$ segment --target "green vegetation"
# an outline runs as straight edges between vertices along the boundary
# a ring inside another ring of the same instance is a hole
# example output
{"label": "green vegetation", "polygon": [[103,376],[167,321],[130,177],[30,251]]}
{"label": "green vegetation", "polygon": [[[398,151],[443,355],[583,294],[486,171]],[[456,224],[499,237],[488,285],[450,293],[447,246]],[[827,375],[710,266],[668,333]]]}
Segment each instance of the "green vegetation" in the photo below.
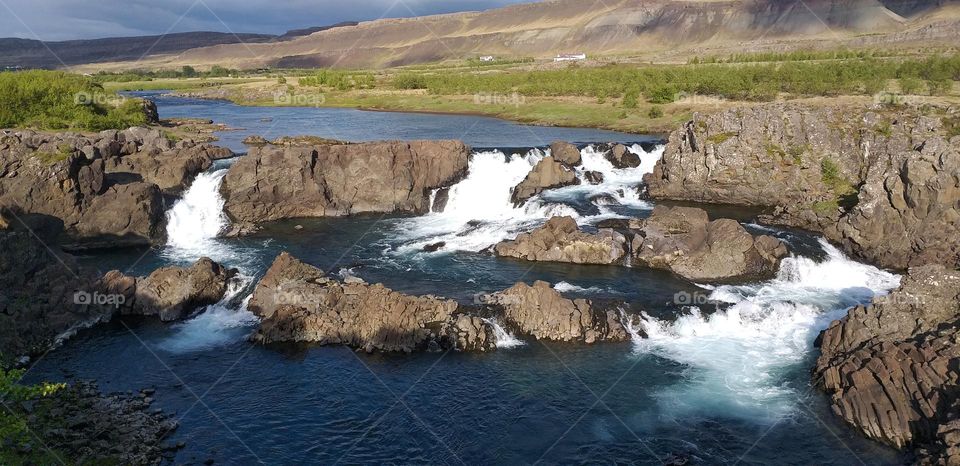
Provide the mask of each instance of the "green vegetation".
{"label": "green vegetation", "polygon": [[26,453],[26,459],[21,451],[40,450],[40,445],[34,445],[33,449],[24,450],[24,446],[36,443],[36,439],[20,409],[21,404],[30,401],[48,397],[66,388],[64,384],[43,383],[36,385],[23,385],[19,383],[24,373],[24,370],[12,370],[8,371],[0,368],[0,446],[0,464],[52,464],[46,456],[49,452]]}
{"label": "green vegetation", "polygon": [[40,129],[70,129],[96,131],[107,129],[116,129],[145,124],[147,120],[140,99],[127,99],[104,90],[102,86],[85,77],[62,72],[46,71],[28,71],[24,72],[0,72],[0,127],[32,127]]}
{"label": "green vegetation", "polygon": [[[821,162],[821,169],[822,181],[836,197],[830,203],[848,210],[857,204],[858,200],[858,191],[843,175],[839,166],[832,159],[824,158]],[[814,209],[818,207],[815,204]]]}
{"label": "green vegetation", "polygon": [[648,113],[648,117],[652,119],[655,119],[663,117],[664,115],[663,109],[659,106],[656,105],[651,107]]}
{"label": "green vegetation", "polygon": [[230,69],[215,65],[210,70],[201,72],[190,66],[184,66],[179,70],[160,70],[156,71],[142,70],[131,70],[118,73],[101,71],[91,76],[92,80],[99,83],[112,82],[122,82],[151,81],[155,79],[213,78],[239,76],[243,74],[250,74],[234,69]]}
{"label": "green vegetation", "polygon": [[837,200],[831,200],[825,201],[817,202],[813,204],[813,209],[817,214],[822,215],[828,215],[837,212],[840,208],[839,204]]}
{"label": "green vegetation", "polygon": [[738,136],[738,134],[734,132],[727,132],[723,133],[716,134],[707,138],[708,142],[718,145],[723,143],[733,137]]}
{"label": "green vegetation", "polygon": [[351,72],[336,70],[322,70],[311,76],[306,76],[299,79],[300,86],[327,87],[342,91],[358,89],[373,89],[376,85],[376,78],[371,72]]}
{"label": "green vegetation", "polygon": [[857,51],[847,50],[821,51],[805,51],[800,50],[788,52],[777,52],[734,54],[724,57],[718,56],[694,57],[687,62],[691,64],[738,63],[805,61],[824,60],[842,60],[876,58],[891,57],[897,55],[893,52],[880,50],[861,50]]}
{"label": "green vegetation", "polygon": [[769,101],[781,93],[797,96],[869,95],[884,87],[887,80],[898,79],[910,85],[915,82],[936,81],[960,80],[960,55],[930,57],[925,59],[884,59],[872,58],[826,61],[792,61],[773,63],[754,63],[727,65],[706,64],[645,66],[611,65],[596,68],[574,67],[557,70],[505,70],[501,72],[479,74],[461,71],[403,72],[393,77],[393,86],[398,89],[426,89],[433,95],[468,95],[480,92],[505,93],[516,92],[525,96],[565,96],[616,97],[639,92],[651,103],[662,104],[674,102],[678,95],[710,95],[734,100]]}

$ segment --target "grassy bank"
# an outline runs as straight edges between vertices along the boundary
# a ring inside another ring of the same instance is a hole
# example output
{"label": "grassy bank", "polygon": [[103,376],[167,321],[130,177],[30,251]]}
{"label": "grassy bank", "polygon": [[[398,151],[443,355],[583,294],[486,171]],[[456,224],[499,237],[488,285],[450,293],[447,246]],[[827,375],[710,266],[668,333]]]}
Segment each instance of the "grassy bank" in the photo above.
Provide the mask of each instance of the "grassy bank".
{"label": "grassy bank", "polygon": [[385,70],[277,70],[267,74],[237,73],[232,77],[164,78],[146,75],[140,82],[127,77],[111,83],[108,76],[102,77],[106,89],[169,89],[198,97],[227,99],[243,105],[311,106],[344,107],[376,110],[482,114],[533,124],[593,127],[640,132],[667,132],[696,111],[714,111],[729,107],[776,100],[810,99],[837,99],[868,102],[891,98],[886,93],[911,96],[914,100],[957,103],[956,81],[960,80],[960,55],[902,56],[877,51],[732,56],[725,59],[709,57],[678,65],[609,64],[584,68],[578,65],[532,64],[528,61],[485,67],[466,62]]}
{"label": "grassy bank", "polygon": [[47,71],[26,71],[22,72],[0,72],[0,128],[21,127],[57,130],[68,129],[94,131],[125,128],[146,123],[147,117],[144,111],[143,102],[137,99],[126,99],[104,89],[101,85],[86,77],[61,72]]}

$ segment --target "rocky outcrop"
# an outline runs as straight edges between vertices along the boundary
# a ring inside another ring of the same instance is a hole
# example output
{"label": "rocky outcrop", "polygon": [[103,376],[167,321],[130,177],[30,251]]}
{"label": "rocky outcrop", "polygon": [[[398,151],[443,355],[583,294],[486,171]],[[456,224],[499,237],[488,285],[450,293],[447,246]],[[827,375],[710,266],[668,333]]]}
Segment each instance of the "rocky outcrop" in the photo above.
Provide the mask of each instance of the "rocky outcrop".
{"label": "rocky outcrop", "polygon": [[253,340],[260,343],[289,342],[310,342],[325,345],[344,345],[369,351],[461,350],[468,351],[487,351],[495,349],[497,342],[493,324],[488,318],[496,319],[518,334],[545,340],[578,342],[621,341],[630,338],[619,307],[614,304],[606,306],[582,299],[567,299],[545,282],[538,282],[531,286],[519,283],[508,290],[480,297],[482,305],[464,306],[455,301],[431,296],[412,296],[393,291],[379,284],[371,285],[358,280],[338,281],[316,268],[298,260],[286,253],[281,253],[257,285],[247,307],[262,320]]}
{"label": "rocky outcrop", "polygon": [[561,141],[555,141],[550,146],[551,156],[556,160],[571,167],[574,167],[580,165],[582,161],[582,156],[580,150],[575,145]]}
{"label": "rocky outcrop", "polygon": [[377,284],[339,282],[327,276],[321,270],[297,260],[287,253],[282,253],[274,262],[263,278],[257,285],[247,307],[263,321],[253,338],[260,343],[285,342],[312,342],[324,345],[344,345],[372,351],[411,351],[431,348],[448,348],[457,343],[468,349],[493,349],[493,340],[489,329],[482,328],[480,323],[471,319],[462,319],[457,315],[458,305],[455,301],[428,296],[423,297],[404,295]]}
{"label": "rocky outcrop", "polygon": [[[78,464],[159,465],[174,447],[164,444],[164,440],[178,427],[178,422],[171,416],[152,406],[154,389],[146,389],[134,394],[101,394],[93,382],[79,382],[63,388],[50,395],[10,408],[15,411],[16,417],[23,420],[32,434],[26,445],[5,452],[5,457],[15,461],[21,455],[25,458],[35,458],[37,450],[49,448],[69,461]],[[40,440],[41,445],[36,445],[34,440]]]}
{"label": "rocky outcrop", "polygon": [[957,434],[960,372],[960,271],[936,265],[911,268],[899,289],[887,296],[878,298],[870,306],[858,306],[823,332],[818,342],[821,352],[814,371],[816,381],[831,397],[834,412],[870,437],[899,448],[920,447],[927,456],[925,462],[936,464],[957,464],[960,460],[960,438]]}
{"label": "rocky outcrop", "polygon": [[119,307],[122,314],[131,315],[156,316],[163,321],[173,321],[182,319],[198,308],[219,302],[225,295],[229,282],[238,272],[234,269],[227,269],[206,257],[200,259],[190,267],[164,267],[156,270],[146,277],[130,277],[116,270],[106,273],[99,282],[96,288],[104,293],[123,296],[123,301]]}
{"label": "rocky outcrop", "polygon": [[221,186],[227,215],[236,223],[249,224],[286,218],[336,216],[366,213],[406,213],[423,214],[429,210],[429,195],[432,190],[453,184],[466,174],[469,155],[468,148],[460,141],[414,141],[410,142],[386,142],[355,144],[337,144],[252,147],[248,155],[238,160],[229,170]]}
{"label": "rocky outcrop", "polygon": [[949,140],[940,118],[919,115],[913,109],[871,111],[846,107],[813,108],[799,105],[774,104],[734,109],[711,115],[695,115],[693,120],[671,134],[664,155],[652,174],[644,178],[652,198],[773,207],[775,213],[764,221],[816,230],[857,256],[886,267],[901,268],[928,263],[960,264],[960,243],[954,240],[960,233],[960,139]]}
{"label": "rocky outcrop", "polygon": [[628,150],[628,148],[622,144],[616,144],[604,151],[604,158],[608,160],[615,168],[621,169],[638,167],[641,163],[641,158],[636,154]]}
{"label": "rocky outcrop", "polygon": [[634,264],[671,271],[692,281],[715,281],[737,279],[761,279],[775,275],[781,259],[788,254],[786,246],[778,239],[764,235],[755,237],[748,232],[736,221],[729,219],[721,219],[710,221],[706,211],[697,208],[656,206],[650,217],[632,226],[637,233],[633,240]]}
{"label": "rocky outcrop", "polygon": [[580,231],[576,222],[572,217],[553,217],[543,226],[531,232],[520,234],[515,240],[501,242],[493,248],[497,256],[512,257],[533,261],[547,261],[583,264],[613,264],[622,262],[627,253],[627,240],[625,236],[611,229],[601,229],[597,234],[591,234]]}
{"label": "rocky outcrop", "polygon": [[563,163],[551,156],[547,156],[538,162],[524,180],[514,187],[511,194],[511,201],[517,206],[521,205],[529,199],[546,190],[579,184],[576,174],[567,164]]}
{"label": "rocky outcrop", "polygon": [[620,311],[614,306],[606,308],[585,299],[567,299],[545,282],[537,281],[532,286],[525,283],[519,283],[504,291],[485,296],[482,301],[498,308],[502,314],[503,320],[520,332],[538,339],[569,342],[576,341],[590,344],[601,341],[624,341],[631,338]]}
{"label": "rocky outcrop", "polygon": [[105,306],[79,306],[75,304],[77,291],[92,290],[96,279],[95,274],[78,266],[74,258],[58,249],[52,241],[56,236],[56,232],[47,233],[42,225],[36,225],[28,218],[20,218],[29,225],[30,231],[15,219],[8,229],[0,231],[0,317],[0,366],[4,366],[11,358],[44,352],[60,338],[77,330],[109,319],[116,309]]}
{"label": "rocky outcrop", "polygon": [[124,131],[106,131],[90,136],[72,133],[4,132],[0,138],[0,205],[20,214],[39,214],[56,218],[62,222],[64,235],[60,240],[69,249],[145,245],[162,242],[164,233],[164,193],[171,194],[183,189],[197,173],[208,168],[214,159],[233,156],[229,150],[185,140],[174,142],[157,129],[131,128]]}

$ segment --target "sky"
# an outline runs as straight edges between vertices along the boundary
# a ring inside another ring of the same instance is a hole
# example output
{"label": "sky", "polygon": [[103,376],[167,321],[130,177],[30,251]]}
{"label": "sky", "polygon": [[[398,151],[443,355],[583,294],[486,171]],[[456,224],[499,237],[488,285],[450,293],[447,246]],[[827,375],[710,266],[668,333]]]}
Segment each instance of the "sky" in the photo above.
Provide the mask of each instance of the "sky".
{"label": "sky", "polygon": [[534,0],[0,0],[0,37],[16,37],[52,41],[109,37],[163,34],[169,32],[212,31],[280,34],[291,29],[328,25],[343,21],[375,20],[384,17],[404,17],[494,8]]}

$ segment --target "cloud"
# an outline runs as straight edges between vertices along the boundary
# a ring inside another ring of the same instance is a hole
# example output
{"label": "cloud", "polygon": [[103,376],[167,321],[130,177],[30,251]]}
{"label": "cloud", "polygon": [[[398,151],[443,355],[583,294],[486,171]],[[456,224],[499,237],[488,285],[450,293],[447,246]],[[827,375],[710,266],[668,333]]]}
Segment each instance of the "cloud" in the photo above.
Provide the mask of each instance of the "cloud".
{"label": "cloud", "polygon": [[86,0],[0,0],[0,35],[50,41],[107,37],[162,34],[167,32],[210,31],[280,34],[291,29],[328,25],[343,21],[356,21],[372,20],[384,17],[404,17],[494,8],[533,0],[363,0],[352,2],[336,0],[100,0],[93,2]]}

